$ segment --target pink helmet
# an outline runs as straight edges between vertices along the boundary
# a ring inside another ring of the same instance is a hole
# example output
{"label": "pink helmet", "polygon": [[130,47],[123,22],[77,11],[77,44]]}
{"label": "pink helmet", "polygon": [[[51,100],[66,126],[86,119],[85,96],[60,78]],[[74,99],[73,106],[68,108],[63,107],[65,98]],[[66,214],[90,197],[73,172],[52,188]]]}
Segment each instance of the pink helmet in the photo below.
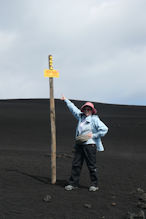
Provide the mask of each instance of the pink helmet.
{"label": "pink helmet", "polygon": [[86,102],[81,108],[81,112],[83,112],[83,108],[86,106],[88,106],[92,108],[92,114],[96,114],[97,112],[97,111],[94,107],[93,103],[89,102]]}

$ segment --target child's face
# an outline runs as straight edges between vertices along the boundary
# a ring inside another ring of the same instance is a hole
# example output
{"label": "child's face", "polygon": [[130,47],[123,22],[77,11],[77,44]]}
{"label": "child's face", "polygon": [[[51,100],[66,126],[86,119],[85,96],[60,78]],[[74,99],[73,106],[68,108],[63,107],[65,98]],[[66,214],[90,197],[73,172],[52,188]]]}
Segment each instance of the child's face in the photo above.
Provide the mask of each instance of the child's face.
{"label": "child's face", "polygon": [[86,116],[92,115],[92,108],[87,106],[83,108],[83,111]]}

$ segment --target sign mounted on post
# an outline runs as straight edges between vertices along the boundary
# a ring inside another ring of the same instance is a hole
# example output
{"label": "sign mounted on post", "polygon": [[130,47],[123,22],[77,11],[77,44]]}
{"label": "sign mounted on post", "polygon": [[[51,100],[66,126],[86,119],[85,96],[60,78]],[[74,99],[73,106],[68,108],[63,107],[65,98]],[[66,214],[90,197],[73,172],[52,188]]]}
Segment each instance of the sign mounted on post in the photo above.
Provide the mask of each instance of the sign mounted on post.
{"label": "sign mounted on post", "polygon": [[59,72],[58,71],[53,69],[53,59],[52,55],[49,55],[49,69],[45,69],[44,72],[44,77],[48,77],[51,78],[55,77],[58,78],[59,76]]}
{"label": "sign mounted on post", "polygon": [[52,77],[59,78],[59,72],[55,70],[53,70],[45,69],[44,72],[44,77]]}
{"label": "sign mounted on post", "polygon": [[44,72],[44,77],[49,77],[50,93],[50,112],[51,130],[51,183],[54,184],[56,183],[56,133],[55,116],[55,103],[54,99],[53,82],[53,77],[59,77],[59,72],[53,69],[53,65],[52,55],[49,55],[48,59],[49,63],[49,69],[45,69]]}

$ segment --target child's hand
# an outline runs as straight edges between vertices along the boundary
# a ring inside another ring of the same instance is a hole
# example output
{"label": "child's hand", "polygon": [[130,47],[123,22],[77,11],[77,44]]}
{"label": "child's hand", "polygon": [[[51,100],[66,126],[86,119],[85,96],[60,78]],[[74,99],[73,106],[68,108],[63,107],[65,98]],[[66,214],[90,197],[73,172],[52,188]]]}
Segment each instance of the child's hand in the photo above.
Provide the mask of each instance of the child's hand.
{"label": "child's hand", "polygon": [[62,95],[61,100],[65,101],[64,100],[67,98],[63,95]]}
{"label": "child's hand", "polygon": [[91,138],[93,137],[93,134],[92,133],[88,133],[87,136]]}

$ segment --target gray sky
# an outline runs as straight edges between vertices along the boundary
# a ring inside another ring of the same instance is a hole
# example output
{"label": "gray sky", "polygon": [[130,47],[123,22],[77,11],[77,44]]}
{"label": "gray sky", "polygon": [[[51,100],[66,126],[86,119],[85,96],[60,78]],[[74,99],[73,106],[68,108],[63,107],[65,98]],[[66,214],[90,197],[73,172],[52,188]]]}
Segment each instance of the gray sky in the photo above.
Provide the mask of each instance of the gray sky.
{"label": "gray sky", "polygon": [[60,77],[54,79],[54,92],[55,98],[59,98],[63,94],[70,99],[87,100],[98,102],[109,103],[146,105],[146,5],[146,0],[24,0],[0,0],[0,99],[35,98],[49,98],[49,86],[48,79],[43,76],[44,69],[48,68],[48,55],[52,53],[54,62],[53,67],[60,72]]}

